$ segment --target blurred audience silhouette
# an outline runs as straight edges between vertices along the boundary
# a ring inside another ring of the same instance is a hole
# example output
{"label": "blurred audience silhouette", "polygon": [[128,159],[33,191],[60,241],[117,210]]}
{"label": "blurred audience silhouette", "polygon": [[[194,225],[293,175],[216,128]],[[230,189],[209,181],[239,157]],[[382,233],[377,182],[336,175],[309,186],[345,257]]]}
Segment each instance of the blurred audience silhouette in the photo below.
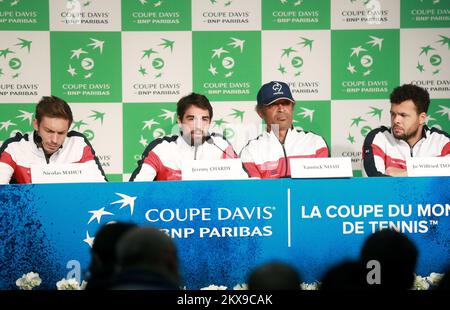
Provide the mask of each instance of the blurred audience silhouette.
{"label": "blurred audience silhouette", "polygon": [[91,261],[87,278],[86,290],[103,290],[109,288],[111,277],[114,275],[117,262],[116,259],[116,245],[119,239],[127,232],[132,229],[138,226],[132,223],[114,222],[102,226],[96,234],[91,251]]}
{"label": "blurred audience silhouette", "polygon": [[170,237],[163,232],[156,228],[148,227],[143,228],[135,228],[125,234],[119,241],[116,248],[116,252],[118,264],[118,272],[112,284],[112,289],[119,290],[179,290],[181,285],[178,267],[178,258],[175,244]]}
{"label": "blurred audience silhouette", "polygon": [[247,285],[249,290],[300,290],[302,281],[298,272],[294,268],[289,265],[285,263],[279,262],[270,262],[262,265],[253,270],[248,277]]}

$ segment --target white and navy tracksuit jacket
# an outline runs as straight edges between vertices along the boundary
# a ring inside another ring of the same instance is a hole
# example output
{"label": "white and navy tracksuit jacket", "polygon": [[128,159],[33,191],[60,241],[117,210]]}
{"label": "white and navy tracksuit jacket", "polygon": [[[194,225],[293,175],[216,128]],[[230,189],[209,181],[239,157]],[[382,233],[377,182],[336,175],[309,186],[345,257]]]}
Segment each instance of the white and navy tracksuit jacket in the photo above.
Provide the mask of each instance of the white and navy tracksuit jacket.
{"label": "white and navy tracksuit jacket", "polygon": [[0,184],[17,183],[31,183],[31,174],[30,169],[32,165],[39,164],[58,164],[81,163],[92,164],[92,169],[94,169],[93,179],[87,180],[85,182],[105,182],[106,178],[103,170],[97,157],[92,147],[84,135],[75,131],[69,131],[61,148],[47,158],[39,142],[40,138],[35,131],[33,132],[24,134],[18,133],[13,137],[5,141],[0,150]]}
{"label": "white and navy tracksuit jacket", "polygon": [[255,139],[249,141],[247,145],[242,150],[240,156],[246,170],[250,177],[261,178],[275,178],[290,177],[291,174],[289,160],[292,158],[307,158],[328,157],[328,148],[326,143],[322,137],[313,133],[289,128],[283,145],[278,139],[273,131],[263,133]]}
{"label": "white and navy tracksuit jacket", "polygon": [[387,168],[392,167],[406,170],[406,159],[413,157],[431,157],[448,156],[450,153],[450,136],[446,133],[435,128],[430,129],[426,126],[423,127],[422,137],[412,148],[406,141],[394,138],[390,128],[383,126],[373,130],[366,136],[363,147],[363,175],[368,176],[384,176]]}
{"label": "white and navy tracksuit jacket", "polygon": [[209,136],[203,144],[196,146],[192,146],[186,142],[182,136],[175,135],[161,138],[155,140],[148,145],[143,154],[142,159],[138,162],[138,166],[131,176],[130,181],[175,180],[182,180],[181,169],[183,160],[212,160],[237,158],[237,155],[230,144],[220,135],[214,133]]}

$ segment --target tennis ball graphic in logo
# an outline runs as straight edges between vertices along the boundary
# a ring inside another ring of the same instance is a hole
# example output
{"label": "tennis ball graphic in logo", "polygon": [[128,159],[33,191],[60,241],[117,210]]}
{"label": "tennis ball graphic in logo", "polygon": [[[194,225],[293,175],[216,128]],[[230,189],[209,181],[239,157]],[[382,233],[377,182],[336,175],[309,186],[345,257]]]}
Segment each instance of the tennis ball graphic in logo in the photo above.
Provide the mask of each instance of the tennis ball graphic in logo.
{"label": "tennis ball graphic in logo", "polygon": [[362,136],[364,137],[368,136],[366,135],[373,129],[369,126],[364,126],[360,129],[362,130],[360,131]]}
{"label": "tennis ball graphic in logo", "polygon": [[298,56],[294,57],[293,58],[291,61],[292,66],[295,68],[299,68],[303,66],[303,61],[302,57]]}
{"label": "tennis ball graphic in logo", "polygon": [[163,68],[164,66],[164,60],[160,58],[156,58],[152,61],[152,65],[154,69],[159,70]]}
{"label": "tennis ball graphic in logo", "polygon": [[231,57],[225,57],[222,62],[222,66],[226,69],[232,69],[234,67],[235,63],[234,59]]}
{"label": "tennis ball graphic in logo", "polygon": [[231,128],[228,127],[223,130],[223,135],[226,139],[230,139],[231,140],[235,135],[235,131]]}
{"label": "tennis ball graphic in logo", "polygon": [[10,68],[14,70],[19,70],[22,65],[22,63],[20,59],[16,58],[12,58],[11,60],[10,58],[9,64]]}
{"label": "tennis ball graphic in logo", "polygon": [[153,138],[156,139],[164,137],[166,134],[164,129],[162,128],[158,128],[153,131]]}
{"label": "tennis ball graphic in logo", "polygon": [[89,71],[87,70],[92,70],[94,67],[94,60],[90,58],[85,58],[81,61],[81,65],[83,69]]}
{"label": "tennis ball graphic in logo", "polygon": [[371,65],[372,67],[373,62],[373,58],[369,55],[364,55],[361,59],[361,65],[366,68],[370,67]]}
{"label": "tennis ball graphic in logo", "polygon": [[83,133],[89,141],[93,140],[95,136],[94,132],[92,130],[88,129],[84,131],[83,132]]}
{"label": "tennis ball graphic in logo", "polygon": [[429,60],[431,65],[434,66],[439,66],[441,64],[442,60],[441,56],[436,54],[434,55],[432,55]]}

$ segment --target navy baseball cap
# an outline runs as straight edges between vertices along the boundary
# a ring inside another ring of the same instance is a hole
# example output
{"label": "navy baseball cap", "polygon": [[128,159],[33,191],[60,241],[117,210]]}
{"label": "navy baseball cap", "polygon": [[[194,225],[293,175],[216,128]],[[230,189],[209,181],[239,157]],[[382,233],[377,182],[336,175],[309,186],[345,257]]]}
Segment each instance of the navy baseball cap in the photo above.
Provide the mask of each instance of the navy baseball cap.
{"label": "navy baseball cap", "polygon": [[289,87],[286,83],[278,81],[271,81],[271,82],[264,84],[260,89],[257,95],[257,106],[260,107],[267,106],[271,104],[280,99],[285,99],[295,103],[293,98]]}

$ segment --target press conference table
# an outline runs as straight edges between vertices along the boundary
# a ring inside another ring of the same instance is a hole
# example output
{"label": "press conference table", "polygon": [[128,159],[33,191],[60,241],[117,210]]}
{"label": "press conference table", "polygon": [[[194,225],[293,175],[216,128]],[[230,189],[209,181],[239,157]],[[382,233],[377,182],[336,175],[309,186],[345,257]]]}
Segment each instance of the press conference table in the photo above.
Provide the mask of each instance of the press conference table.
{"label": "press conference table", "polygon": [[407,234],[420,251],[417,274],[425,276],[433,272],[443,272],[450,259],[450,177],[386,178],[244,180],[234,181],[205,181],[53,184],[31,185],[0,185],[0,289],[14,289],[16,279],[30,271],[38,272],[43,281],[41,288],[55,289],[55,283],[79,264],[82,277],[90,261],[90,247],[100,226],[112,221],[131,221],[141,225],[152,225],[165,230],[177,244],[182,276],[187,289],[196,289],[213,284],[231,287],[245,282],[248,272],[254,267],[265,262],[276,260],[286,262],[296,267],[306,283],[319,280],[325,271],[333,265],[345,259],[356,259],[367,235],[382,228],[393,227]]}

